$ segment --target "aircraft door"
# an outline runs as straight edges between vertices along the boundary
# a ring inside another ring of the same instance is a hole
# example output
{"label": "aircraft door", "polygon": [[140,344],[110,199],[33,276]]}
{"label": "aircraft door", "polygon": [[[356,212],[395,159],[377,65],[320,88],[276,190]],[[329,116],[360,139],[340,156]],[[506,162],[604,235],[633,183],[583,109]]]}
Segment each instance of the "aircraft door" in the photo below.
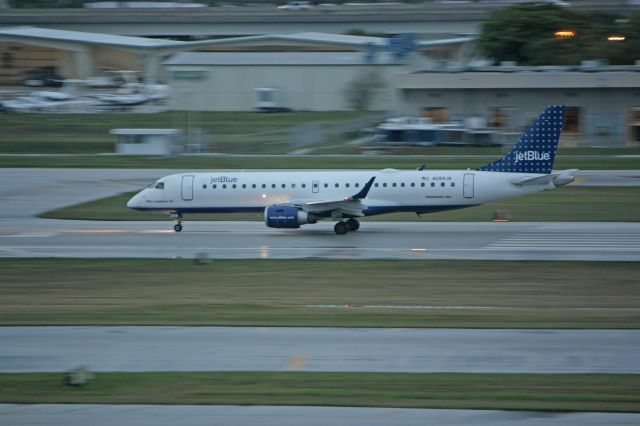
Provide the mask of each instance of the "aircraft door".
{"label": "aircraft door", "polygon": [[193,200],[193,188],[194,176],[192,175],[182,176],[182,200],[186,201],[190,201]]}
{"label": "aircraft door", "polygon": [[320,185],[319,186],[319,181],[315,180],[312,183],[312,192],[314,193],[318,193]]}
{"label": "aircraft door", "polygon": [[463,190],[463,194],[464,198],[473,198],[474,196],[474,174],[470,173],[466,173],[468,174],[464,174]]}

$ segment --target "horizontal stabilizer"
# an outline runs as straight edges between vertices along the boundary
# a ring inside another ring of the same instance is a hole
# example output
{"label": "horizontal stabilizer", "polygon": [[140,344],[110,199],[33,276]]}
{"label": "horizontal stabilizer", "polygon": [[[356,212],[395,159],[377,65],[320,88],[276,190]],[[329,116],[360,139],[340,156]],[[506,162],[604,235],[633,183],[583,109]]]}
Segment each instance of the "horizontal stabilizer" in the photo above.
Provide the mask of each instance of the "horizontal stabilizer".
{"label": "horizontal stabilizer", "polygon": [[573,174],[579,169],[572,169],[541,176],[523,176],[515,178],[510,181],[513,185],[521,186],[542,185],[552,183],[557,187],[571,183],[574,179]]}

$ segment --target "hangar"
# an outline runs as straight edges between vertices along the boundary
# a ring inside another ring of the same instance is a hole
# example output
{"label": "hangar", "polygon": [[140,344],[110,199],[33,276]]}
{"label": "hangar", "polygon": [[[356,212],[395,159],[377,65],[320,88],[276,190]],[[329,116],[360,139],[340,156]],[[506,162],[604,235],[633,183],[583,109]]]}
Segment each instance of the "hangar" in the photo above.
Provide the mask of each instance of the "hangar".
{"label": "hangar", "polygon": [[253,36],[190,43],[190,49],[199,51],[178,53],[164,63],[172,89],[171,108],[185,110],[253,110],[265,88],[269,90],[285,108],[317,111],[354,109],[347,98],[349,90],[357,81],[369,81],[375,94],[367,110],[394,110],[397,105],[395,77],[399,73],[428,66],[444,60],[464,64],[473,56],[475,40],[472,36],[432,41],[419,41],[405,35],[392,38],[316,33],[298,33],[300,34]]}
{"label": "hangar", "polygon": [[27,70],[46,67],[54,68],[64,78],[82,79],[100,74],[103,69],[119,69],[141,71],[147,81],[156,81],[159,77],[159,64],[162,59],[184,48],[185,43],[177,41],[71,31],[29,27],[0,28],[0,59],[2,63],[0,75],[1,84],[15,84],[18,77]]}
{"label": "hangar", "polygon": [[508,63],[498,66],[423,71],[398,74],[395,80],[401,111],[414,115],[425,115],[446,121],[475,117],[484,119],[486,126],[508,132],[517,132],[529,124],[539,110],[550,104],[563,104],[567,106],[565,126],[562,141],[563,146],[640,146],[640,66],[608,66],[597,61],[584,61],[581,66],[555,67],[523,67]]}

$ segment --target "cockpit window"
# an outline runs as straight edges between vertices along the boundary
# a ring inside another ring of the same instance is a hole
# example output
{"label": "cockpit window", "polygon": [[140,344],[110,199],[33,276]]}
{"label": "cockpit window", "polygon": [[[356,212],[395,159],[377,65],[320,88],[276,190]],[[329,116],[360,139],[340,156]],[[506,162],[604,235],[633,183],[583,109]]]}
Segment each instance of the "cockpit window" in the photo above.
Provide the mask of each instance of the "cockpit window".
{"label": "cockpit window", "polygon": [[159,182],[155,185],[155,189],[164,189],[164,182]]}

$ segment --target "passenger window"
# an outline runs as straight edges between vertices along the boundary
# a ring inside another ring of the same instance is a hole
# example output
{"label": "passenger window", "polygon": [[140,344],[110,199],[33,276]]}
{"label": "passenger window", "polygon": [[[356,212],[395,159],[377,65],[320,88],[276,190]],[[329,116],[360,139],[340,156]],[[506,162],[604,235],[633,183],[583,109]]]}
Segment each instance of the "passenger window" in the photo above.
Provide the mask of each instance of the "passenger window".
{"label": "passenger window", "polygon": [[442,182],[441,185],[441,187],[444,187],[445,186],[445,182]]}
{"label": "passenger window", "polygon": [[207,187],[206,183],[205,185],[204,183],[202,186],[203,189],[206,189]]}
{"label": "passenger window", "polygon": [[350,184],[348,183],[346,183],[345,186],[347,188],[349,188]]}
{"label": "passenger window", "polygon": [[[306,184],[304,182],[301,186],[302,188],[306,188]],[[314,187],[317,187],[317,184],[314,184]]]}
{"label": "passenger window", "polygon": [[266,188],[266,184],[262,184],[262,189],[265,189]]}
{"label": "passenger window", "polygon": [[423,182],[421,182],[421,187],[425,187],[425,183]]}
{"label": "passenger window", "polygon": [[238,186],[235,184],[233,184],[232,187],[234,189]]}
{"label": "passenger window", "polygon": [[246,188],[246,184],[242,184],[242,188],[245,189]]}
{"label": "passenger window", "polygon": [[435,187],[435,183],[433,181],[431,184],[431,187]]}
{"label": "passenger window", "polygon": [[159,182],[155,185],[155,189],[164,189],[164,182]]}
{"label": "passenger window", "polygon": [[325,183],[324,186],[326,188],[328,188],[328,183]]}
{"label": "passenger window", "polygon": [[286,188],[286,184],[281,184],[281,188],[284,188],[282,189]]}
{"label": "passenger window", "polygon": [[222,187],[224,189],[226,189],[227,185],[225,184],[223,184]]}
{"label": "passenger window", "polygon": [[455,182],[451,182],[451,187],[455,187]]}
{"label": "passenger window", "polygon": [[217,185],[215,184],[213,184],[212,187],[213,189],[217,189]]}
{"label": "passenger window", "polygon": [[396,187],[398,185],[394,182],[392,185],[392,187]]}
{"label": "passenger window", "polygon": [[256,184],[252,184],[252,188],[255,189],[256,188]]}
{"label": "passenger window", "polygon": [[380,185],[376,182],[374,185],[376,188]]}
{"label": "passenger window", "polygon": [[387,183],[383,183],[383,187],[387,188],[385,187],[387,187]]}
{"label": "passenger window", "polygon": [[401,187],[405,187],[405,183],[401,183],[400,185]]}
{"label": "passenger window", "polygon": [[355,183],[355,187],[358,188],[359,188],[359,183]]}
{"label": "passenger window", "polygon": [[291,183],[291,188],[295,188],[296,186],[296,185],[294,182],[292,185]]}
{"label": "passenger window", "polygon": [[276,188],[276,184],[272,184],[272,188],[276,189],[274,188]]}
{"label": "passenger window", "polygon": [[337,183],[335,183],[335,187],[338,188],[339,188],[339,184]]}
{"label": "passenger window", "polygon": [[413,181],[411,184],[411,187],[415,187],[415,183]]}

